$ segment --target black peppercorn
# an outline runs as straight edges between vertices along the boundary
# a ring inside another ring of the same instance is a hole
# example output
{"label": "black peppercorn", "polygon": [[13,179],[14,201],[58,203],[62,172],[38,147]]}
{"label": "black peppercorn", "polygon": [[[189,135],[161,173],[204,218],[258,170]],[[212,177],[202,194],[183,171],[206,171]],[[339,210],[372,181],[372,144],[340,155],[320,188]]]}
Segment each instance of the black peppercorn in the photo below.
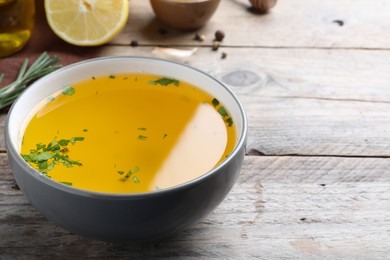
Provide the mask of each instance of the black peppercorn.
{"label": "black peppercorn", "polygon": [[138,46],[138,41],[136,40],[132,40],[130,44],[130,46],[134,47]]}
{"label": "black peppercorn", "polygon": [[220,42],[224,39],[225,35],[225,33],[223,31],[219,30],[218,29],[215,33],[215,40]]}

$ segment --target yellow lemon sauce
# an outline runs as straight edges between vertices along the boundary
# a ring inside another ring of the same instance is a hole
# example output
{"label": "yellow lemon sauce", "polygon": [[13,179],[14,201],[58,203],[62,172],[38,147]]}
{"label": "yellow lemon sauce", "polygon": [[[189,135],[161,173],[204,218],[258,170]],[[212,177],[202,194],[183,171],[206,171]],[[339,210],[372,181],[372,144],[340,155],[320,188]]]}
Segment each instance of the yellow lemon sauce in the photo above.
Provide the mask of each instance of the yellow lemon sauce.
{"label": "yellow lemon sauce", "polygon": [[228,156],[234,148],[236,140],[236,132],[233,121],[228,112],[219,101],[204,91],[185,82],[148,74],[123,74],[95,77],[66,86],[59,92],[50,97],[32,118],[28,124],[23,137],[21,154],[30,165],[52,179],[74,187],[98,192],[121,193],[131,193],[146,192],[175,186],[192,180],[211,170]]}

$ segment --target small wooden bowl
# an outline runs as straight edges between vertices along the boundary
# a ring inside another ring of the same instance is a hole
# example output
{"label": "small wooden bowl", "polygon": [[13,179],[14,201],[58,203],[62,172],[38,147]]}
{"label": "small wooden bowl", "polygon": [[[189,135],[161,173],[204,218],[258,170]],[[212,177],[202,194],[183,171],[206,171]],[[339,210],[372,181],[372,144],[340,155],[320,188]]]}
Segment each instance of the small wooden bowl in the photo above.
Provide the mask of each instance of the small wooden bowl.
{"label": "small wooden bowl", "polygon": [[263,12],[267,12],[267,11],[275,6],[277,2],[277,0],[249,0],[249,1],[252,5],[253,8],[259,11]]}
{"label": "small wooden bowl", "polygon": [[157,17],[161,22],[169,27],[176,29],[185,30],[195,30],[205,25],[215,12],[221,0],[186,0],[188,1],[180,0],[150,0],[153,10]]}

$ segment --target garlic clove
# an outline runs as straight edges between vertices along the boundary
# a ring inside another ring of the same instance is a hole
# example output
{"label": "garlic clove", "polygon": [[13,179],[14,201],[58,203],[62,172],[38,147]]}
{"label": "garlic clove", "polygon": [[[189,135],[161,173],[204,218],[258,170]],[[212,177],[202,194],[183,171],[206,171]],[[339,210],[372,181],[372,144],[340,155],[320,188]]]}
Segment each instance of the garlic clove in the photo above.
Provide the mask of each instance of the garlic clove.
{"label": "garlic clove", "polygon": [[171,60],[181,62],[187,62],[190,57],[197,51],[197,48],[187,49],[168,48],[156,47],[151,53],[153,57]]}

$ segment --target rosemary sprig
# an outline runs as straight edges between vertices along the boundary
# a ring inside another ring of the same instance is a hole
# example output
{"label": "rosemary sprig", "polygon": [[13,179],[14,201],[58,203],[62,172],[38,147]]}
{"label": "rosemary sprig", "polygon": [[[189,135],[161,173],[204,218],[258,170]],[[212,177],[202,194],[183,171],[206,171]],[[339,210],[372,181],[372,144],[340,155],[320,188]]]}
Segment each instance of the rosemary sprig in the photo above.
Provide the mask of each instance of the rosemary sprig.
{"label": "rosemary sprig", "polygon": [[[62,66],[60,65],[52,65],[59,61],[59,57],[51,57],[44,51],[39,57],[28,69],[28,59],[25,59],[20,69],[17,79],[9,85],[0,88],[0,109],[12,104],[15,99],[26,89],[28,84],[37,79],[51,72],[56,70]],[[0,82],[1,82],[5,74],[1,73],[0,76]]]}

